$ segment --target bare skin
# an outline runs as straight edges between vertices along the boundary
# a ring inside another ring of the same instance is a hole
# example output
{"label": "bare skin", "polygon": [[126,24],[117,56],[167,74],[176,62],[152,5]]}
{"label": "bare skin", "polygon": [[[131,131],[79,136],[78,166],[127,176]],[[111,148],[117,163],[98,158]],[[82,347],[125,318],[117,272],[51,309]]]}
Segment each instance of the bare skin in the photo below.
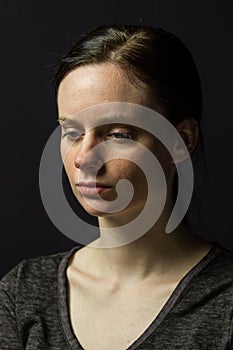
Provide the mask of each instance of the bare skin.
{"label": "bare skin", "polygon": [[[67,272],[67,277],[69,288],[69,307],[71,323],[75,333],[82,346],[87,350],[111,349],[124,350],[139,337],[156,317],[180,281],[211,249],[212,244],[194,234],[182,223],[170,234],[165,234],[165,227],[173,205],[172,198],[172,188],[175,169],[167,155],[161,152],[161,159],[163,164],[168,186],[168,194],[166,204],[162,215],[152,228],[139,239],[131,243],[114,248],[95,248],[87,246],[76,252],[70,260]],[[84,109],[101,103],[121,101],[144,105],[156,110],[163,115],[163,110],[146,89],[139,89],[128,81],[122,74],[119,68],[109,63],[79,67],[68,74],[61,83],[58,93],[58,103],[59,117],[69,116]],[[64,160],[64,165],[74,193],[87,212],[98,217],[100,229],[104,227],[117,227],[122,225],[127,217],[134,218],[142,208],[145,202],[143,195],[139,193],[129,207],[123,212],[113,215],[105,213],[101,215],[98,211],[94,210],[83,201],[82,196],[74,183],[74,179],[80,169],[80,163],[85,161],[86,153],[100,141],[94,131],[89,133],[84,133],[81,140],[71,150]],[[112,200],[114,194],[115,185],[120,178],[127,178],[133,181],[136,187],[142,180],[141,175],[137,168],[129,161],[117,159],[108,163],[102,172],[100,181],[111,184],[112,191],[106,193],[106,199]],[[198,137],[198,130],[191,118],[180,123],[177,127],[183,138],[190,153],[195,149]],[[158,145],[147,133],[138,135],[138,141],[154,152],[158,149]],[[66,144],[65,139],[61,145],[61,152],[65,152]],[[113,132],[125,132],[120,125]],[[86,177],[91,174],[87,172]]]}

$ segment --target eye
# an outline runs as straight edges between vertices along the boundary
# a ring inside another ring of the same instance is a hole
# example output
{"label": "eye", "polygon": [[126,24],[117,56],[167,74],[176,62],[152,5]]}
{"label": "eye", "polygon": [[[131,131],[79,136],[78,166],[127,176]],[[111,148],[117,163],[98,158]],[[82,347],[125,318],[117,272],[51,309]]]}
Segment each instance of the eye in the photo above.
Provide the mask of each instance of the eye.
{"label": "eye", "polygon": [[108,137],[111,137],[117,139],[132,139],[132,137],[129,133],[121,132],[113,132],[109,134]]}
{"label": "eye", "polygon": [[63,131],[62,138],[66,138],[65,137],[70,141],[74,141],[81,137],[84,134],[81,131],[77,130],[70,130],[66,129]]}

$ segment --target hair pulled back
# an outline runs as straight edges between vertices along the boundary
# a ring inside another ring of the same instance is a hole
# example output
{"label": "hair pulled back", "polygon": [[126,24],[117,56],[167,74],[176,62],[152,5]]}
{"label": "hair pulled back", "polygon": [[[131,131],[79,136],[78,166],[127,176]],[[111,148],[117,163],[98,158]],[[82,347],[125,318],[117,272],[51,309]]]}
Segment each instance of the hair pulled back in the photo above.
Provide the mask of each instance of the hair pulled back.
{"label": "hair pulled back", "polygon": [[141,82],[145,83],[165,109],[166,117],[174,126],[187,117],[193,117],[199,123],[201,118],[202,110],[202,96],[200,80],[197,68],[189,51],[181,41],[174,35],[160,28],[155,28],[147,26],[117,24],[115,25],[106,25],[94,28],[93,30],[83,35],[60,62],[56,69],[54,78],[56,94],[63,78],[72,70],[80,66],[108,62],[112,63],[118,66],[130,81],[138,85]]}

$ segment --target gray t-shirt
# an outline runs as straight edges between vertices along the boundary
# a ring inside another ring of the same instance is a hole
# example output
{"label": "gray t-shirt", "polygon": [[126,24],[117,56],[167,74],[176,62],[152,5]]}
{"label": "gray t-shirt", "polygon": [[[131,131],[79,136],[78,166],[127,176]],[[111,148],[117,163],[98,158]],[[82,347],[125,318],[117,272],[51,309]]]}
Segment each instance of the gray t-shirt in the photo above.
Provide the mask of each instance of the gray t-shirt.
{"label": "gray t-shirt", "polygon": [[[127,350],[139,349],[144,350],[172,350],[176,349],[193,350],[214,350],[233,349],[233,332],[232,328],[233,312],[233,254],[214,241],[213,246],[207,255],[197,264],[192,268],[180,282],[158,315],[148,328],[143,333]],[[67,289],[66,270],[71,255],[83,246],[76,246],[69,251],[56,254],[23,260],[4,276],[0,282],[0,350],[48,350],[79,350],[83,349],[73,332],[69,317],[67,297]]]}

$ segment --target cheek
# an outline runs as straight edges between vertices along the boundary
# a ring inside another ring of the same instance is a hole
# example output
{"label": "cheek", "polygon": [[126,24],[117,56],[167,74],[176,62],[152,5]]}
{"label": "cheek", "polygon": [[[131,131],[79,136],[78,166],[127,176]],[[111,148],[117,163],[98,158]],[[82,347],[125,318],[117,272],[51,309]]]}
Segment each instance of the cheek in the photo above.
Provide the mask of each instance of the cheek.
{"label": "cheek", "polygon": [[64,140],[61,140],[60,147],[60,153],[62,161],[64,164],[64,160],[66,156],[68,149],[65,144]]}
{"label": "cheek", "polygon": [[114,160],[114,166],[112,166],[112,171],[113,175],[116,179],[118,181],[121,179],[128,179],[132,182],[136,182],[140,179],[141,181],[143,178],[143,172],[135,163],[128,160],[118,159],[120,160]]}
{"label": "cheek", "polygon": [[73,177],[72,176],[73,171],[74,173],[74,161],[71,153],[73,152],[69,152],[64,159],[64,156],[62,160],[63,162],[64,168],[68,177],[69,178]]}
{"label": "cheek", "polygon": [[116,183],[121,179],[125,179],[129,180],[133,187],[133,202],[137,204],[137,201],[145,201],[147,198],[148,185],[146,177],[142,169],[134,163],[129,161],[124,161],[120,162],[116,162],[116,170],[115,174],[118,176],[114,178]]}

